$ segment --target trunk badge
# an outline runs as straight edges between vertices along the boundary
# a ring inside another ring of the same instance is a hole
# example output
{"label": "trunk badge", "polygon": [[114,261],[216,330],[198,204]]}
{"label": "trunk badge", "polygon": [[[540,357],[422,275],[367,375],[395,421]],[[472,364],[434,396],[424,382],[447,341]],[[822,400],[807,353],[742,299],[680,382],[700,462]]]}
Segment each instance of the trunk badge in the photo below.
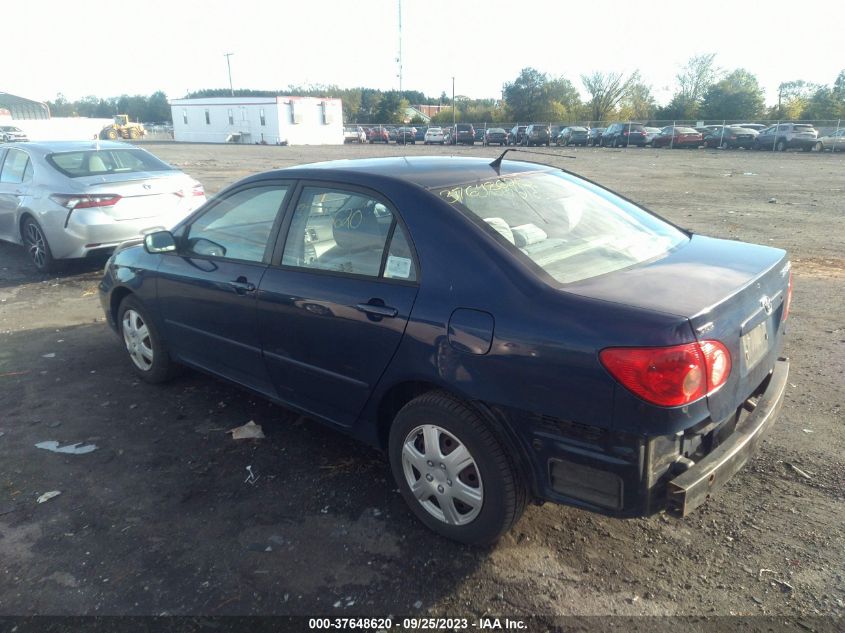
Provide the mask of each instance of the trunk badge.
{"label": "trunk badge", "polygon": [[764,310],[767,315],[771,315],[773,311],[773,307],[771,299],[765,295],[760,299],[760,303]]}
{"label": "trunk badge", "polygon": [[150,184],[145,183],[142,185],[144,189],[150,190],[152,187],[152,185]]}

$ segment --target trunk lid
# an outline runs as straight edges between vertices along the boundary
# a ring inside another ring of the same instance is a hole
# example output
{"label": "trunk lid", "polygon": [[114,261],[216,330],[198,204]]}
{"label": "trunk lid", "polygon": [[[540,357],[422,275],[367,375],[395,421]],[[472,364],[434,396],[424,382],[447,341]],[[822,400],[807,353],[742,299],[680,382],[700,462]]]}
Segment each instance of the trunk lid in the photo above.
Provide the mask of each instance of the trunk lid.
{"label": "trunk lid", "polygon": [[183,208],[188,210],[194,203],[192,188],[196,181],[180,172],[163,175],[150,172],[137,172],[130,174],[107,174],[74,178],[75,182],[82,185],[86,194],[108,193],[122,196],[116,205],[110,208],[109,214],[117,220],[131,220],[170,215]]}
{"label": "trunk lid", "polygon": [[788,284],[790,263],[786,251],[768,247],[694,235],[688,243],[659,260],[565,286],[566,292],[688,318],[697,340],[719,340],[730,351],[732,367],[728,381],[707,399],[712,419],[718,422],[733,413],[762,381],[773,367],[782,346],[783,329],[781,325]]}

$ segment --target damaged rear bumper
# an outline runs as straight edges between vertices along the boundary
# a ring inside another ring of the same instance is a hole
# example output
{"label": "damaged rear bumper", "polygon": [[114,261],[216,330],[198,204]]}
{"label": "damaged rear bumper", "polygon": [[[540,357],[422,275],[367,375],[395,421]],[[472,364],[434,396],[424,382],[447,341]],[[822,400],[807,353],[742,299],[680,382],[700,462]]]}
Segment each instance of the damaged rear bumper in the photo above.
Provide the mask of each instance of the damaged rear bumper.
{"label": "damaged rear bumper", "polygon": [[783,402],[789,369],[789,362],[785,359],[780,359],[776,363],[765,392],[761,395],[752,412],[737,424],[735,431],[721,444],[687,470],[667,483],[667,510],[671,513],[680,516],[685,516],[702,504],[719,488],[736,474],[746,463],[756,450],[763,436],[777,417]]}

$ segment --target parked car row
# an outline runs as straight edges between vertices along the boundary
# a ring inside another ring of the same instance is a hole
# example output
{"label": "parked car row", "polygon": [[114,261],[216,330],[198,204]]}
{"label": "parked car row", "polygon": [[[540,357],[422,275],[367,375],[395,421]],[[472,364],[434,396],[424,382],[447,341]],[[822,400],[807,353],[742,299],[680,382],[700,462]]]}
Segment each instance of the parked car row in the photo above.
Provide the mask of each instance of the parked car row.
{"label": "parked car row", "polygon": [[[845,128],[819,138],[818,131],[809,123],[782,123],[769,126],[755,123],[742,123],[726,125],[708,125],[694,128],[682,125],[671,125],[660,128],[646,126],[640,123],[612,123],[607,127],[570,126],[565,127],[542,124],[515,125],[509,131],[502,127],[476,128],[467,122],[445,127],[377,126],[373,127],[351,126],[344,127],[344,142],[416,144],[448,144],[515,146],[580,146],[620,147],[693,148],[752,149],[782,151],[789,149],[800,149],[804,151],[845,151]],[[17,128],[0,127],[3,140],[26,140],[12,136]]]}

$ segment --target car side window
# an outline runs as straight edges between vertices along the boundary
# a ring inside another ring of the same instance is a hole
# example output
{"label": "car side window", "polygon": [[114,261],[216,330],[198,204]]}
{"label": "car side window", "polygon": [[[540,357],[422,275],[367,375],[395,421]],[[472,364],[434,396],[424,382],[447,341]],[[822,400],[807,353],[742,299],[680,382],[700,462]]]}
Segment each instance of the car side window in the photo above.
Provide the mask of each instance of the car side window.
{"label": "car side window", "polygon": [[15,149],[9,149],[3,162],[2,170],[0,170],[0,183],[19,184],[31,179],[32,174],[29,157],[25,152]]}
{"label": "car side window", "polygon": [[386,278],[399,279],[407,281],[417,281],[416,269],[414,264],[412,251],[405,230],[401,224],[396,223],[393,235],[389,247],[383,275]]}
{"label": "car side window", "polygon": [[[305,187],[294,212],[283,253],[282,265],[376,277],[380,274],[386,243],[395,219],[392,212],[382,202],[363,193],[334,188],[314,187]],[[397,260],[396,266],[405,272],[404,263]],[[397,250],[397,258],[402,258]]]}
{"label": "car side window", "polygon": [[263,260],[272,229],[289,187],[286,185],[274,184],[248,188],[236,192],[220,201],[189,225],[184,240],[187,254],[212,257],[222,257],[260,263]]}

